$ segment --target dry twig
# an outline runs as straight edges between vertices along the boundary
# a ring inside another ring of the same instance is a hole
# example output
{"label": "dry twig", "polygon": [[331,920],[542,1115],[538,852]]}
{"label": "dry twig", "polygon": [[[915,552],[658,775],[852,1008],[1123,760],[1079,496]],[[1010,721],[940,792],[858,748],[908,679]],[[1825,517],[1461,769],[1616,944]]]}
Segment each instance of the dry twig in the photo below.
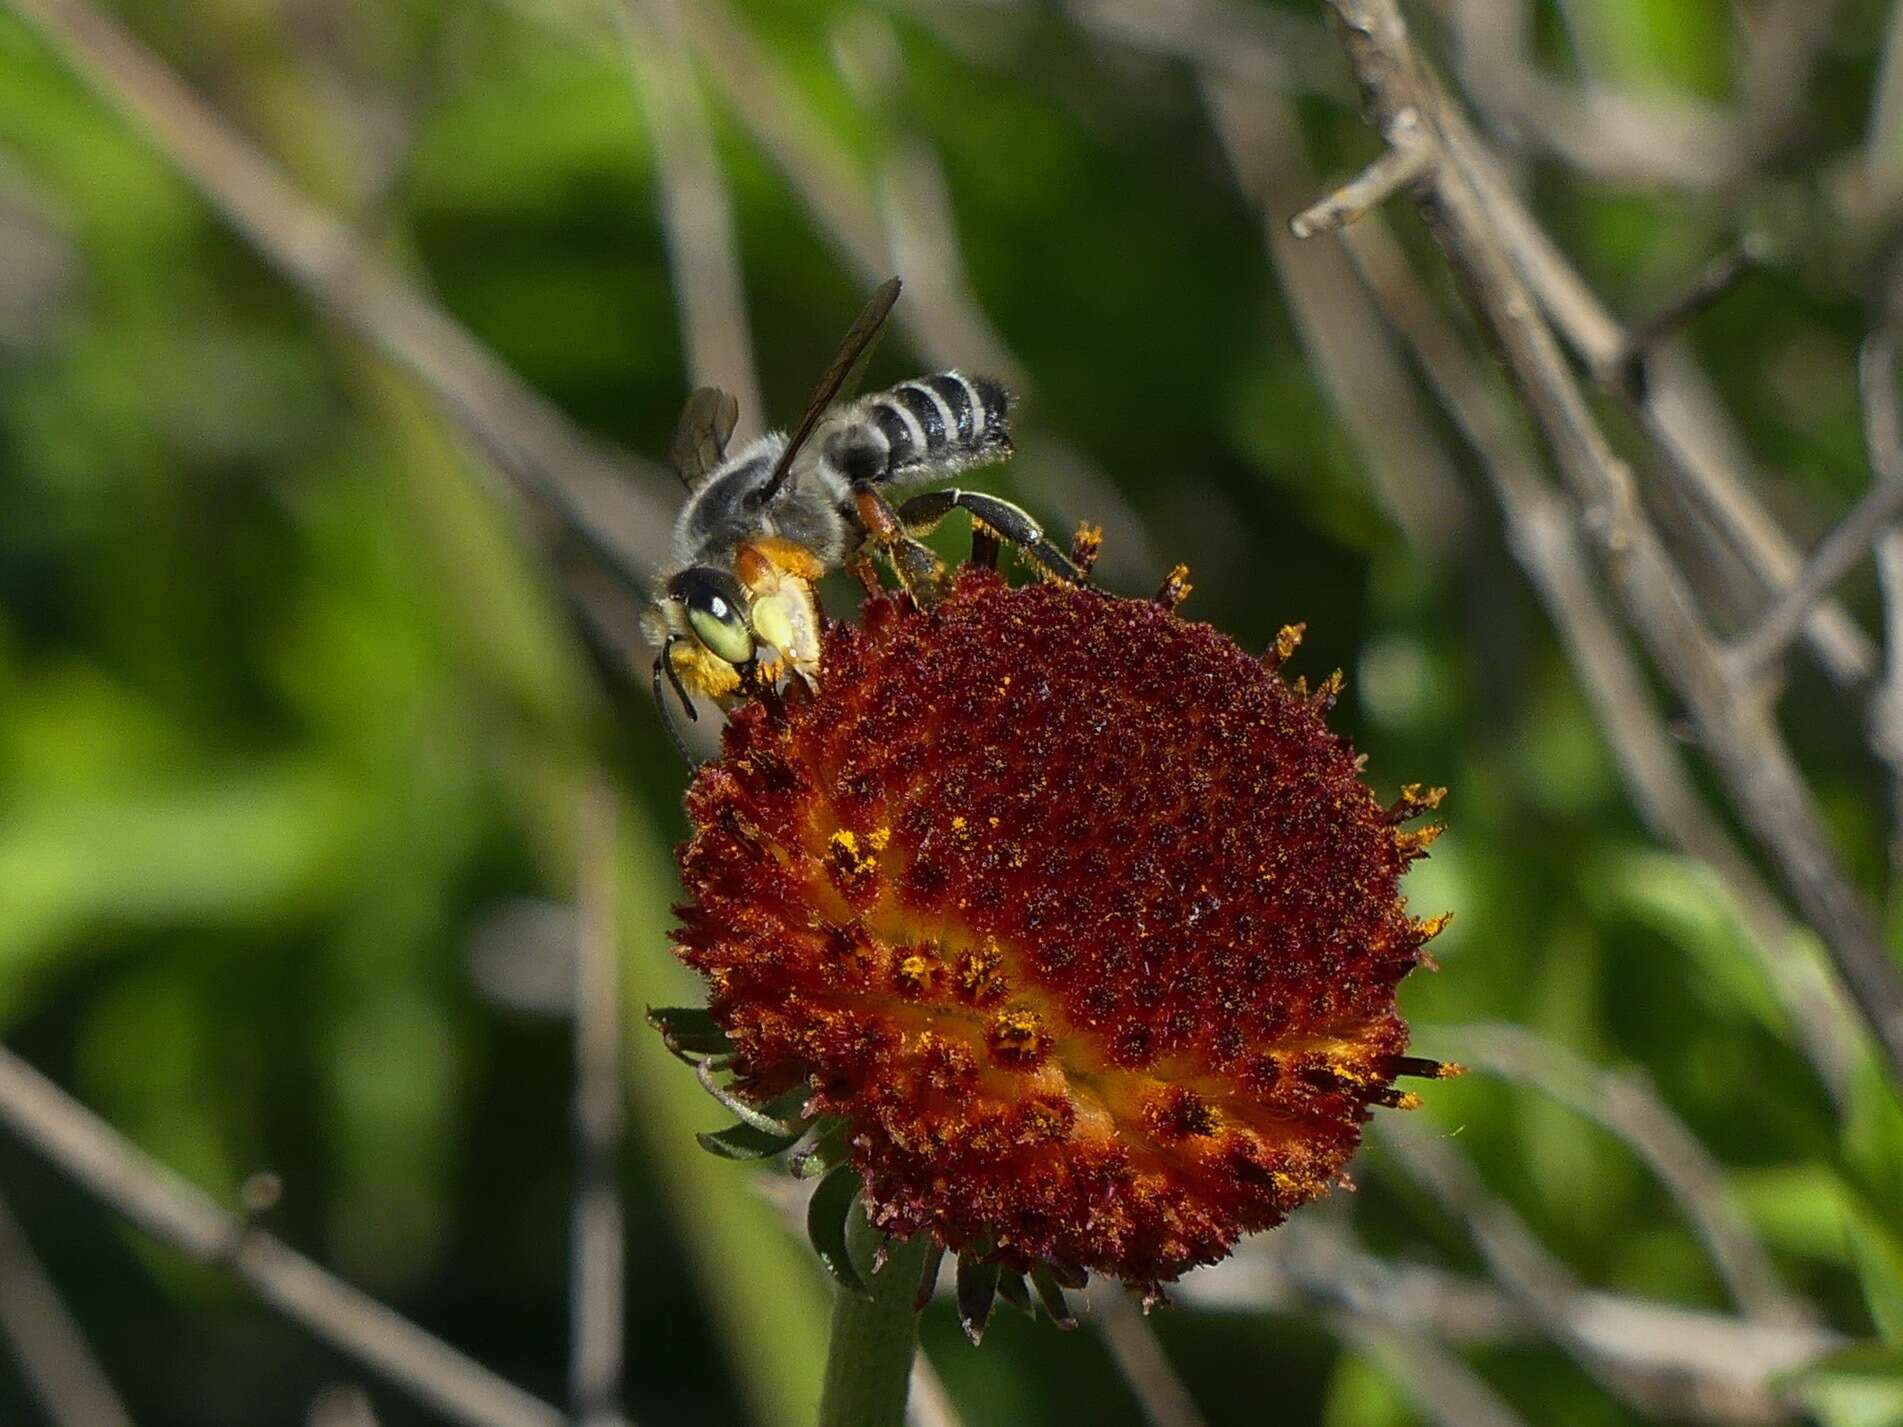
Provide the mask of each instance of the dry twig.
{"label": "dry twig", "polygon": [[[1664,458],[1664,469],[1721,533],[1730,554],[1761,590],[1777,591],[1796,577],[1802,558],[1789,536],[1754,493],[1750,468],[1731,422],[1702,374],[1671,344],[1651,350],[1642,392],[1626,378],[1635,343],[1526,211],[1498,164],[1478,143],[1457,110],[1435,115],[1442,124],[1471,140],[1466,159],[1510,254],[1564,338],[1609,389],[1630,403]],[[1248,32],[1261,10],[1223,0],[1205,0],[1190,9],[1117,0],[1118,25],[1103,26],[1094,6],[1080,5],[1073,10],[1080,23],[1155,52],[1172,54],[1212,75],[1226,75],[1245,86],[1259,82],[1251,48],[1228,37]],[[1805,634],[1830,676],[1845,685],[1861,685],[1875,670],[1875,648],[1836,600],[1825,600],[1806,624]],[[1507,0],[1442,0],[1442,7],[1498,25]],[[1594,125],[1573,118],[1568,126],[1591,131]],[[1653,134],[1645,143],[1665,150]]]}
{"label": "dry twig", "polygon": [[25,1384],[53,1427],[132,1427],[132,1419],[6,1202],[0,1199],[0,1334],[11,1348]]}
{"label": "dry twig", "polygon": [[1329,0],[1372,120],[1383,136],[1420,118],[1442,153],[1421,206],[1430,228],[1459,273],[1575,499],[1631,624],[1682,701],[1739,815],[1777,867],[1792,897],[1821,935],[1896,1079],[1903,1080],[1903,984],[1868,911],[1849,882],[1807,786],[1797,772],[1766,702],[1738,683],[1704,624],[1685,584],[1638,505],[1630,470],[1609,446],[1509,250],[1510,239],[1480,187],[1481,149],[1416,55],[1394,0]]}
{"label": "dry twig", "polygon": [[274,1308],[447,1417],[473,1427],[560,1427],[562,1414],[494,1374],[220,1205],[148,1157],[12,1052],[0,1046],[0,1123],[94,1196],[156,1238],[200,1262],[226,1268]]}
{"label": "dry twig", "polygon": [[1870,550],[1876,540],[1903,509],[1903,448],[1897,444],[1896,354],[1888,339],[1880,332],[1865,343],[1860,359],[1860,381],[1874,480],[1873,485],[1847,516],[1820,540],[1795,579],[1776,598],[1753,630],[1732,649],[1739,679],[1755,678],[1782,656],[1816,606]]}
{"label": "dry twig", "polygon": [[621,1007],[616,879],[615,799],[605,784],[595,784],[582,797],[578,888],[579,914],[573,993],[575,1188],[571,1237],[571,1406],[579,1427],[613,1427],[626,1421],[621,1406],[624,1350],[625,1236],[618,1172],[624,1122],[621,1073]]}
{"label": "dry twig", "polygon": [[1121,1288],[1112,1287],[1097,1296],[1090,1315],[1149,1427],[1205,1427],[1205,1420],[1181,1375],[1170,1360],[1151,1323]]}
{"label": "dry twig", "polygon": [[1725,1180],[1723,1168],[1638,1070],[1606,1071],[1556,1044],[1509,1024],[1435,1027],[1426,1039],[1449,1047],[1457,1045],[1463,1063],[1531,1085],[1599,1123],[1629,1144],[1654,1172],[1693,1225],[1736,1304],[1749,1316],[1777,1322],[1805,1322],[1810,1315],[1784,1289],[1768,1254]]}
{"label": "dry twig", "polygon": [[[1207,1311],[1352,1309],[1404,1331],[1428,1335],[1450,1345],[1499,1346],[1525,1343],[1545,1337],[1544,1324],[1496,1283],[1422,1264],[1388,1262],[1366,1254],[1321,1211],[1310,1211],[1312,1218],[1296,1220],[1242,1248],[1233,1258],[1188,1276],[1175,1292],[1183,1300]],[[1628,1375],[1678,1385],[1708,1408],[1714,1420],[1760,1420],[1773,1404],[1774,1381],[1844,1344],[1840,1336],[1812,1326],[1763,1323],[1590,1289],[1579,1289],[1549,1307],[1566,1320],[1569,1338]]]}
{"label": "dry twig", "polygon": [[1780,900],[1708,805],[1690,773],[1683,750],[1656,708],[1643,670],[1601,595],[1588,553],[1565,499],[1545,481],[1519,427],[1463,337],[1425,294],[1384,225],[1374,215],[1344,232],[1347,248],[1386,317],[1405,340],[1419,368],[1477,455],[1503,512],[1509,543],[1553,623],[1641,820],[1655,835],[1706,865],[1722,883],[1746,930],[1746,942],[1820,1078],[1840,1102],[1849,1091],[1859,1034],[1855,1013],[1832,976],[1808,952]]}
{"label": "dry twig", "polygon": [[1510,1408],[1480,1377],[1454,1354],[1428,1336],[1392,1329],[1364,1317],[1336,1315],[1335,1332],[1353,1345],[1414,1403],[1426,1419],[1443,1427],[1524,1427],[1524,1419]]}
{"label": "dry twig", "polygon": [[[1280,217],[1288,202],[1312,189],[1291,101],[1277,93],[1251,88],[1226,73],[1203,72],[1202,85],[1211,120],[1242,192],[1261,214],[1266,244],[1311,360],[1338,415],[1365,462],[1371,485],[1411,543],[1425,554],[1448,555],[1459,547],[1472,513],[1458,469],[1390,337],[1336,244],[1301,243]],[[1345,217],[1346,204],[1331,211]]]}
{"label": "dry twig", "polygon": [[362,245],[343,222],[308,199],[255,147],[114,20],[80,0],[7,0],[101,96],[127,116],[218,212],[286,279],[338,321],[415,374],[507,475],[559,514],[569,528],[613,568],[637,578],[664,557],[671,511],[660,499],[663,477],[652,467],[581,432],[548,400],[528,387],[452,318]]}
{"label": "dry twig", "polygon": [[692,386],[722,386],[738,399],[743,432],[760,430],[764,408],[755,364],[731,197],[693,66],[678,0],[625,0],[620,12],[628,35],[627,52],[658,160],[663,220]]}

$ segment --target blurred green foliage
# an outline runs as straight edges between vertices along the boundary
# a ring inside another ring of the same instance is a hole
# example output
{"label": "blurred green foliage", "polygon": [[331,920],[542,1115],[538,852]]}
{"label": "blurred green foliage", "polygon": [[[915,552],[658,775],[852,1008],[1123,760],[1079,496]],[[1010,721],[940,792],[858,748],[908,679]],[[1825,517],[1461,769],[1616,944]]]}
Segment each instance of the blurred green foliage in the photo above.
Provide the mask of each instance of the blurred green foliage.
{"label": "blurred green foliage", "polygon": [[[413,381],[308,309],[21,23],[0,11],[0,1034],[156,1156],[223,1198],[266,1165],[288,1186],[270,1226],[529,1388],[559,1399],[564,1359],[569,1047],[563,1023],[486,999],[470,970],[498,936],[519,957],[553,956],[510,912],[572,896],[582,791],[604,775],[619,787],[629,1007],[695,995],[664,949],[683,773],[644,702],[601,691],[550,570],[523,546],[468,450]],[[1340,715],[1384,792],[1416,779],[1451,785],[1450,831],[1408,884],[1417,907],[1459,914],[1404,1004],[1425,1025],[1511,1020],[1602,1062],[1639,1064],[1718,1156],[1789,1281],[1847,1335],[1889,1343],[1813,1376],[1804,1400],[1830,1426],[1903,1421],[1903,1113],[1872,1077],[1842,1126],[1749,957],[1726,894],[1703,869],[1648,840],[1477,479],[1456,557],[1411,548],[1379,502],[1304,347],[1186,70],[1082,34],[1053,10],[952,6],[985,42],[968,51],[899,12],[911,120],[945,165],[972,291],[1039,385],[1038,428],[1063,432],[1109,474],[1167,557],[1195,560],[1194,613],[1260,645],[1286,620],[1310,622],[1301,668],[1351,672]],[[611,24],[571,6],[415,1],[392,9],[141,0],[122,16],[321,199],[351,213],[507,363],[587,426],[658,456],[688,383],[656,197],[656,162]],[[722,1117],[631,1017],[629,1405],[640,1422],[800,1424],[816,1396],[824,1290],[818,1270],[738,1168],[700,1154],[691,1135]],[[356,1372],[232,1288],[123,1229],[4,1139],[0,1183],[146,1427],[299,1422],[313,1391]],[[1865,483],[1853,374],[1865,255],[1830,233],[1800,244],[1697,323],[1691,335],[1777,484],[1768,498],[1797,532],[1816,533]],[[1427,1112],[1587,1283],[1719,1308],[1723,1291],[1674,1205],[1626,1147],[1534,1091],[1478,1075],[1430,1090]],[[1528,175],[1553,231],[1616,308],[1643,312],[1757,216],[1803,212],[1831,158],[1860,141],[1887,7],[1839,4],[1793,161],[1743,192],[1642,192],[1536,164]],[[1309,1321],[1182,1309],[1157,1324],[1212,1427],[1275,1419],[1370,1427],[1419,1417],[1380,1368]],[[718,111],[765,394],[778,419],[792,415],[862,294],[779,171]],[[1137,1422],[1100,1339],[1003,1317],[977,1353],[934,1307],[925,1344],[969,1423]],[[1639,92],[1736,100],[1736,18],[1722,0],[1603,0],[1537,8],[1549,58]],[[1851,723],[1804,666],[1788,723],[1871,897],[1883,893],[1887,815]],[[830,29],[855,4],[747,5],[768,47],[856,154],[882,139],[835,69]],[[1382,1253],[1475,1267],[1459,1233],[1387,1164],[1376,1130],[1351,1219]],[[1533,1423],[1612,1423],[1622,1416],[1556,1349],[1526,1345],[1474,1359]],[[1349,109],[1304,99],[1301,156],[1317,186],[1368,156],[1372,140]],[[992,484],[1061,526],[1035,435]],[[22,1385],[0,1357],[0,1421],[36,1421]],[[874,378],[922,365],[899,336],[884,345]],[[382,1421],[422,1421],[410,1402],[377,1388]]]}

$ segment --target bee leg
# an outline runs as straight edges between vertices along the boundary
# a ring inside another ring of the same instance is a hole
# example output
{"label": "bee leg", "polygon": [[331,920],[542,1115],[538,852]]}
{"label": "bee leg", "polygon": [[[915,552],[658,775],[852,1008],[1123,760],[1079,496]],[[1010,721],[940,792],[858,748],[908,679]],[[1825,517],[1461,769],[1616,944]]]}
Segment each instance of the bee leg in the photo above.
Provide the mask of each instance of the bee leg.
{"label": "bee leg", "polygon": [[980,520],[974,518],[971,531],[971,544],[966,564],[994,571],[998,568],[1001,551],[1001,538],[997,532]]}
{"label": "bee leg", "polygon": [[880,548],[891,562],[902,586],[921,605],[933,604],[943,593],[946,583],[944,565],[931,550],[912,537],[905,522],[882,493],[869,483],[855,483],[853,491],[857,515],[871,542]]}
{"label": "bee leg", "polygon": [[972,514],[974,531],[973,561],[981,559],[982,541],[994,547],[999,538],[1013,544],[1045,577],[1064,584],[1083,584],[1084,575],[1066,554],[1050,541],[1036,521],[1021,507],[986,493],[955,489],[927,491],[905,502],[897,511],[907,530],[914,534],[926,534],[953,510],[962,508]]}
{"label": "bee leg", "polygon": [[866,552],[867,547],[863,545],[851,554],[844,561],[846,571],[859,583],[869,598],[884,594],[884,589],[879,580],[873,561]]}

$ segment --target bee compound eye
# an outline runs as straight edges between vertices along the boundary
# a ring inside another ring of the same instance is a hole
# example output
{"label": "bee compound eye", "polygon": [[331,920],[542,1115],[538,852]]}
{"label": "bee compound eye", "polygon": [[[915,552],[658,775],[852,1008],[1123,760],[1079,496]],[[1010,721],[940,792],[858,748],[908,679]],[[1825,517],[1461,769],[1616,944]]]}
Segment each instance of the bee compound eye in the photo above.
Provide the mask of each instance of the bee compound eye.
{"label": "bee compound eye", "polygon": [[743,600],[730,576],[710,567],[698,567],[684,572],[673,582],[670,593],[684,605],[688,625],[699,643],[718,658],[738,667],[754,659],[755,642],[745,614]]}

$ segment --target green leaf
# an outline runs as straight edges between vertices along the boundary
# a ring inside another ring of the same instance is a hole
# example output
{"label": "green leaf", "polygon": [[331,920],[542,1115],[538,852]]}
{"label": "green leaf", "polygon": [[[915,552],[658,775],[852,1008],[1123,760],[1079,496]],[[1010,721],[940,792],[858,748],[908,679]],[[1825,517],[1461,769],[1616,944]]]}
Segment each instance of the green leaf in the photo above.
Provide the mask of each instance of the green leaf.
{"label": "green leaf", "polygon": [[1846,1195],[1847,1234],[1867,1306],[1878,1331],[1886,1343],[1903,1348],[1903,1242],[1865,1206]]}
{"label": "green leaf", "polygon": [[[1742,944],[1748,934],[1739,924],[1729,895],[1711,870],[1689,858],[1661,852],[1624,852],[1594,860],[1584,885],[1593,890],[1602,911],[1627,914],[1679,946],[1697,960],[1701,974],[1696,983],[1714,1000],[1741,1009],[1781,1036],[1791,1037],[1788,1021],[1761,970]],[[1817,956],[1817,947],[1792,945],[1789,955]]]}
{"label": "green leaf", "polygon": [[995,1261],[981,1261],[961,1255],[957,1265],[956,1288],[961,1323],[967,1336],[974,1346],[982,1342],[997,1293],[1001,1266]]}
{"label": "green leaf", "polygon": [[1823,1427],[1903,1427],[1903,1354],[1892,1348],[1865,1343],[1839,1350],[1791,1372],[1780,1374],[1772,1381],[1780,1394],[1792,1398]]}
{"label": "green leaf", "polygon": [[696,1139],[704,1149],[722,1158],[745,1161],[769,1158],[791,1147],[800,1138],[797,1134],[769,1132],[741,1122],[721,1131],[696,1133]]}
{"label": "green leaf", "polygon": [[850,1165],[841,1164],[828,1173],[816,1188],[808,1204],[806,1220],[808,1237],[821,1262],[844,1289],[869,1299],[870,1290],[852,1260],[848,1248],[847,1222],[862,1185],[858,1174]]}
{"label": "green leaf", "polygon": [[1861,1064],[1850,1088],[1843,1138],[1844,1152],[1872,1203],[1903,1206],[1903,1104],[1883,1067],[1874,1056],[1866,1056]]}
{"label": "green leaf", "polygon": [[684,1059],[691,1055],[717,1055],[730,1053],[732,1045],[725,1033],[715,1022],[707,1008],[691,1007],[649,1008],[647,1012],[648,1023],[660,1032],[669,1051]]}
{"label": "green leaf", "polygon": [[1846,1190],[1837,1174],[1821,1163],[1795,1163],[1734,1171],[1729,1177],[1738,1202],[1768,1246],[1781,1252],[1839,1266],[1849,1266],[1844,1204]]}

